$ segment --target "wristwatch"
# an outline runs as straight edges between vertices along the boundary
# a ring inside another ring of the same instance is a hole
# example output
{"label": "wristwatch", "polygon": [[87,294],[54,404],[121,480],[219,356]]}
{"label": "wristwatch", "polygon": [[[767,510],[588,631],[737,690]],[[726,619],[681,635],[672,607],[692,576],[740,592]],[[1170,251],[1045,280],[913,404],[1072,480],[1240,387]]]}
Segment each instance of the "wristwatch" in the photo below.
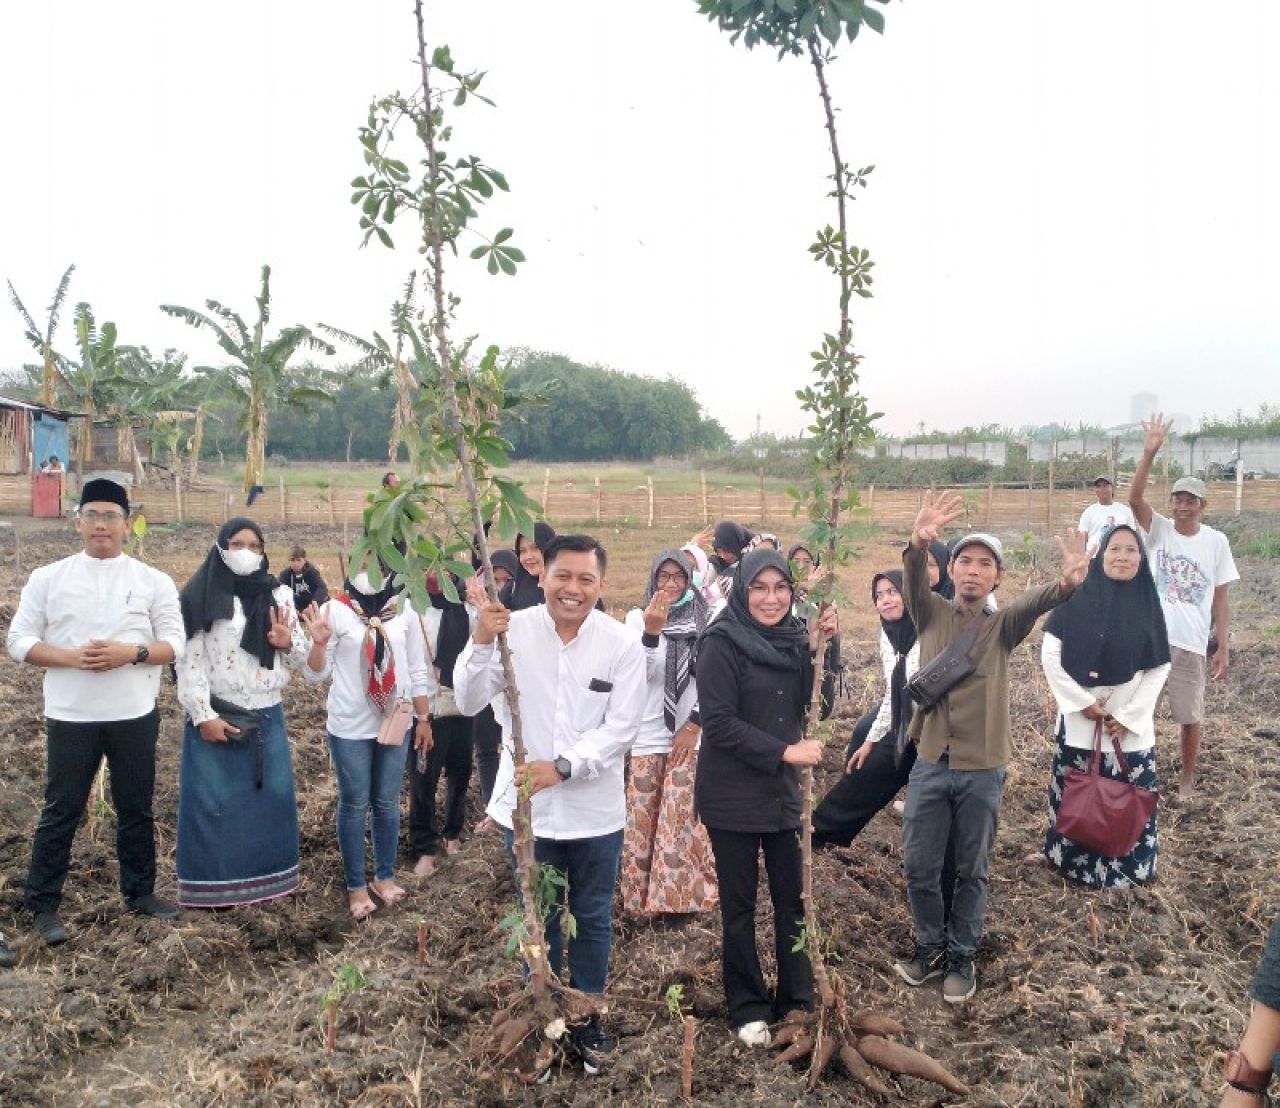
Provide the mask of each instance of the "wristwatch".
{"label": "wristwatch", "polygon": [[558,756],[554,760],[553,764],[562,781],[570,779],[572,772],[572,766],[568,759],[562,756]]}
{"label": "wristwatch", "polygon": [[149,657],[149,647],[146,645],[138,645],[135,658],[132,664],[136,665],[141,664],[147,661]]}
{"label": "wristwatch", "polygon": [[1224,1075],[1229,1085],[1239,1091],[1255,1094],[1261,1098],[1265,1097],[1267,1088],[1272,1078],[1272,1069],[1255,1069],[1241,1052],[1232,1050],[1227,1054],[1224,1069]]}

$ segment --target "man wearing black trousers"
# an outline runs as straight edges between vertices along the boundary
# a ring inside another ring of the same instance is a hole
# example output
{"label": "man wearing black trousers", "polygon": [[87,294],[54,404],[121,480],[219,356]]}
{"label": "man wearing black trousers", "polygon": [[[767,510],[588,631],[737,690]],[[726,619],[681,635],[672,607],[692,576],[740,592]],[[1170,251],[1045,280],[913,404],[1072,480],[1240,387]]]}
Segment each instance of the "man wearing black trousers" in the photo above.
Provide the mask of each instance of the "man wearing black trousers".
{"label": "man wearing black trousers", "polygon": [[11,657],[45,669],[44,690],[48,753],[45,803],[34,838],[24,898],[38,934],[51,946],[69,937],[58,913],[75,833],[103,757],[109,766],[112,799],[117,813],[117,849],[122,894],[130,911],[166,919],[176,918],[177,908],[155,895],[155,843],[152,801],[159,719],[156,704],[161,668],[179,658],[186,641],[176,588],[168,576],[123,554],[129,511],[127,491],[115,482],[98,478],[85,483],[75,525],[85,547],[82,552],[35,570],[24,588],[6,640]]}

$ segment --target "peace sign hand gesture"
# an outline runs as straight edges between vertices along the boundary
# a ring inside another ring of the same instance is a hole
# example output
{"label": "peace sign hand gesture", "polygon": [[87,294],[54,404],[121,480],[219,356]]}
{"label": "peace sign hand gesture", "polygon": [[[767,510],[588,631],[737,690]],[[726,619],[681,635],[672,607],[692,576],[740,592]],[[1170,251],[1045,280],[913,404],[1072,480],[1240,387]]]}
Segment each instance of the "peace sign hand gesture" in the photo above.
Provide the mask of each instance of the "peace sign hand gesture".
{"label": "peace sign hand gesture", "polygon": [[955,493],[944,493],[936,497],[931,491],[925,494],[922,504],[915,521],[911,543],[919,549],[923,549],[933,542],[938,541],[940,533],[945,526],[964,515],[964,504],[962,496]]}
{"label": "peace sign hand gesture", "polygon": [[332,627],[328,619],[328,614],[313,602],[304,609],[298,613],[300,618],[308,633],[314,646],[324,646],[332,636]]}
{"label": "peace sign hand gesture", "polygon": [[274,606],[270,610],[270,627],[267,634],[267,642],[277,650],[288,650],[292,644],[293,619],[291,614],[292,610]]}

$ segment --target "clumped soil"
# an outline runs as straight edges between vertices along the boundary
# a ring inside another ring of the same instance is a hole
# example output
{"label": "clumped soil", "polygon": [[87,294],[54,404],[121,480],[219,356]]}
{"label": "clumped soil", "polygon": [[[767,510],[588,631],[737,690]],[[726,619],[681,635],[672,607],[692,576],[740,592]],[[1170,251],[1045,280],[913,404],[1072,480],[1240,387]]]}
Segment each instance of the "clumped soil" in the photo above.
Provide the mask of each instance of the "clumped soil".
{"label": "clumped soil", "polygon": [[[503,921],[516,897],[498,838],[477,837],[402,903],[356,925],[348,917],[333,827],[335,787],[324,746],[324,693],[295,680],[286,699],[300,805],[304,883],[296,896],[271,904],[221,912],[185,912],[177,926],[124,915],[116,889],[112,816],[92,802],[77,840],[63,911],[74,938],[56,951],[31,938],[19,895],[43,787],[44,757],[39,673],[5,663],[0,700],[0,927],[14,939],[19,965],[0,974],[0,1101],[7,1105],[662,1104],[678,1098],[682,1031],[660,1005],[667,986],[679,982],[699,1021],[694,1101],[709,1105],[876,1104],[835,1066],[815,1092],[805,1093],[804,1075],[737,1046],[729,1031],[719,980],[718,915],[655,923],[623,920],[615,942],[609,1020],[620,1041],[615,1062],[597,1079],[566,1067],[542,1087],[525,1088],[483,1056],[491,1015],[521,987],[518,968],[504,958]],[[1217,1102],[1221,1053],[1235,1043],[1247,1012],[1247,985],[1280,899],[1275,857],[1280,841],[1280,640],[1276,635],[1280,566],[1248,561],[1233,598],[1240,618],[1230,680],[1210,692],[1201,789],[1192,801],[1161,804],[1160,880],[1142,891],[1105,895],[1083,891],[1020,861],[1043,840],[1052,705],[1031,644],[1014,660],[1015,755],[995,854],[977,997],[958,1012],[941,1003],[936,983],[915,991],[901,984],[888,963],[911,946],[896,820],[886,811],[851,848],[827,851],[815,863],[820,909],[852,1005],[893,1013],[907,1025],[906,1041],[935,1055],[972,1086],[970,1097],[948,1097],[916,1080],[902,1079],[900,1103],[1037,1106],[1206,1105]],[[166,679],[156,801],[161,892],[173,891],[180,713]],[[846,622],[847,722],[879,695],[873,621],[852,611]],[[207,550],[207,529],[148,535],[147,558],[182,581]],[[649,554],[672,537],[641,531],[611,537],[626,573],[610,582],[617,599],[637,598]],[[347,962],[362,969],[368,984],[339,1009],[337,1052],[326,1052],[320,999]],[[26,567],[71,553],[76,541],[60,529],[24,533]],[[895,546],[874,542],[850,580],[859,604],[873,568],[894,563]],[[21,584],[7,555],[0,571],[0,628],[8,626]],[[1170,792],[1176,779],[1176,730],[1161,722],[1160,773]],[[831,749],[820,775],[823,789],[841,772],[839,749]],[[332,548],[338,536],[318,530],[304,541]],[[426,963],[417,964],[419,922],[426,922]],[[1100,926],[1095,943],[1088,922],[1091,903]]]}

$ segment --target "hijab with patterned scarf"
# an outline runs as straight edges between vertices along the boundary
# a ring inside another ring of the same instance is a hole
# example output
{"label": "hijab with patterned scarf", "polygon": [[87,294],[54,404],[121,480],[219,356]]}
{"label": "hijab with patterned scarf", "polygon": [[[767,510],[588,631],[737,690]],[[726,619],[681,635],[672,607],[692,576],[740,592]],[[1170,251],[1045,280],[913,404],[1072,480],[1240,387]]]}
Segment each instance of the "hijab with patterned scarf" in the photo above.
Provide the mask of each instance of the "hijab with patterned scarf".
{"label": "hijab with patterned scarf", "polygon": [[[366,627],[362,650],[367,669],[366,695],[375,708],[383,714],[388,712],[394,700],[396,685],[396,677],[394,655],[384,624],[399,613],[394,599],[403,589],[403,584],[383,566],[383,583],[380,589],[370,592],[363,592],[357,589],[350,578],[344,579],[344,591],[336,597],[337,601],[350,609]],[[357,579],[365,575],[357,573]]]}
{"label": "hijab with patterned scarf", "polygon": [[686,590],[682,597],[670,606],[662,633],[667,640],[663,701],[664,723],[669,731],[675,732],[677,707],[689,684],[695,669],[697,640],[710,620],[710,608],[700,588],[693,587],[695,562],[686,551],[672,548],[660,552],[652,564],[644,599],[646,607],[657,591],[657,575],[663,565],[669,562],[676,564],[686,575]]}

